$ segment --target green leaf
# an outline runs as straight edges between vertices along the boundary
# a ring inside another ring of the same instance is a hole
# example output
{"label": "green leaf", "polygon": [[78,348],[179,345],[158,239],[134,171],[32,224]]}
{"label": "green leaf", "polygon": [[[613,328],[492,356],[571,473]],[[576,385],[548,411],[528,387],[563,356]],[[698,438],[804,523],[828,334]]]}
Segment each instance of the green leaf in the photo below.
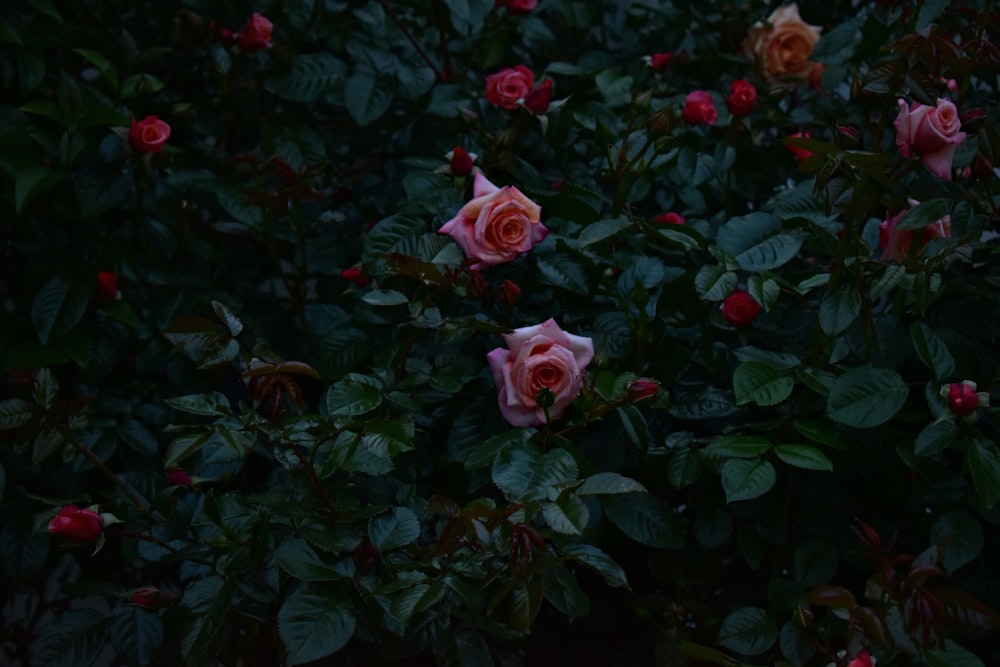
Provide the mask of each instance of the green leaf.
{"label": "green leaf", "polygon": [[29,422],[32,418],[33,414],[33,405],[26,400],[15,398],[10,398],[0,401],[0,431],[14,429]]}
{"label": "green leaf", "polygon": [[363,376],[352,374],[333,385],[327,393],[325,401],[327,414],[335,417],[344,416],[356,416],[364,414],[378,407],[382,401],[382,394],[379,387],[371,383]]}
{"label": "green leaf", "polygon": [[388,289],[382,289],[380,290],[372,290],[367,292],[362,296],[362,300],[374,306],[394,306],[409,303],[409,298],[399,291]]}
{"label": "green leaf", "polygon": [[566,449],[557,448],[543,454],[530,442],[514,441],[502,448],[497,454],[492,467],[492,480],[511,500],[522,503],[540,499],[556,499],[560,492],[558,487],[576,481],[579,471],[576,461]]}
{"label": "green leaf", "polygon": [[838,422],[860,429],[869,428],[882,424],[890,419],[900,410],[907,399],[909,390],[897,372],[891,370],[866,366],[861,366],[848,371],[836,379],[830,389],[827,407],[828,416]]}
{"label": "green leaf", "polygon": [[168,470],[177,466],[177,464],[193,454],[205,443],[212,434],[210,431],[188,433],[173,440],[167,448],[164,465]]}
{"label": "green leaf", "polygon": [[224,304],[214,299],[211,304],[213,309],[217,316],[227,328],[231,336],[237,336],[243,331],[244,326],[240,319]]}
{"label": "green leaf", "polygon": [[646,491],[645,487],[637,481],[613,472],[599,472],[585,479],[583,483],[574,491],[578,496],[595,495],[605,495],[622,493],[641,492]]}
{"label": "green leaf", "polygon": [[931,528],[930,539],[933,544],[942,545],[941,556],[941,563],[949,574],[970,563],[976,559],[982,551],[984,546],[984,533],[981,523],[972,515],[965,511],[953,511],[941,514],[935,521]]}
{"label": "green leaf", "polygon": [[921,322],[914,322],[910,328],[911,339],[920,359],[934,374],[935,379],[940,383],[955,373],[955,363],[954,358],[944,341],[928,326]]}
{"label": "green leaf", "polygon": [[349,566],[340,563],[326,555],[320,555],[303,539],[292,539],[281,542],[274,551],[275,560],[282,569],[297,578],[306,581],[332,581],[352,577],[354,573],[353,561],[347,561]]}
{"label": "green leaf", "polygon": [[951,199],[930,199],[906,211],[896,225],[895,231],[916,230],[936,222],[950,213],[954,203]]}
{"label": "green leaf", "polygon": [[546,282],[582,295],[589,295],[591,289],[582,265],[565,253],[552,253],[546,256],[536,255],[535,259],[539,270]]}
{"label": "green leaf", "polygon": [[934,649],[925,653],[923,657],[929,667],[984,667],[984,663],[974,654],[952,640],[947,639],[943,649]]}
{"label": "green leaf", "polygon": [[262,209],[258,206],[248,203],[247,196],[243,193],[230,188],[220,187],[216,191],[216,199],[225,211],[236,220],[252,228],[258,228],[263,222]]}
{"label": "green leaf", "polygon": [[824,332],[832,336],[840,333],[853,323],[861,311],[862,301],[861,295],[858,289],[854,287],[847,287],[826,294],[821,303],[819,313],[819,322]]}
{"label": "green leaf", "polygon": [[995,443],[986,439],[977,438],[970,443],[966,453],[966,464],[972,476],[974,489],[979,500],[988,509],[992,509],[1000,498],[1000,451]]}
{"label": "green leaf", "polygon": [[626,229],[632,227],[632,223],[626,218],[617,218],[601,220],[586,226],[581,233],[578,239],[579,246],[584,247],[602,241],[613,236]]}
{"label": "green leaf", "polygon": [[780,297],[780,288],[777,282],[771,279],[765,279],[758,275],[749,276],[747,283],[747,290],[754,299],[763,306],[764,311],[769,311],[776,306]]}
{"label": "green leaf", "polygon": [[389,551],[412,543],[419,538],[421,531],[420,524],[416,514],[411,510],[405,507],[394,507],[389,513],[374,517],[370,520],[368,528],[369,538],[375,548],[381,551]]}
{"label": "green leaf", "polygon": [[542,573],[543,595],[554,607],[568,617],[570,621],[586,616],[590,611],[590,600],[569,568],[562,565],[557,565],[545,569]]}
{"label": "green leaf", "polygon": [[319,344],[315,366],[322,376],[329,377],[342,375],[356,368],[367,355],[370,343],[369,335],[352,326],[343,326],[331,329]]}
{"label": "green leaf", "polygon": [[284,99],[295,102],[312,102],[317,100],[333,87],[344,74],[345,66],[343,62],[327,53],[295,54],[288,67],[274,67],[265,87],[268,91]]}
{"label": "green leaf", "polygon": [[658,549],[678,549],[683,547],[684,541],[679,519],[671,507],[661,500],[647,493],[627,493],[601,497],[601,503],[608,517],[625,535],[642,544]]}
{"label": "green leaf", "polygon": [[728,458],[754,458],[766,453],[771,447],[771,441],[765,438],[754,436],[734,435],[732,436],[719,436],[713,439],[706,448],[706,452],[716,456]]}
{"label": "green leaf", "polygon": [[412,616],[429,608],[438,602],[444,595],[446,588],[442,582],[435,582],[430,584],[420,583],[405,590],[393,599],[390,608],[390,612],[405,623],[408,623]]}
{"label": "green leaf", "polygon": [[717,237],[717,242],[720,247],[735,256],[737,261],[745,271],[771,270],[780,267],[795,257],[802,245],[803,237],[801,233],[786,231],[782,219],[772,214],[763,212],[755,212],[745,216],[735,217],[720,228]]}
{"label": "green leaf", "polygon": [[166,404],[179,411],[191,414],[207,416],[226,416],[232,413],[229,404],[229,400],[220,392],[215,391],[209,394],[193,394],[165,399]]}
{"label": "green leaf", "polygon": [[6,519],[0,527],[0,562],[7,574],[16,579],[27,579],[42,569],[48,558],[50,546],[50,539],[48,535],[32,532],[30,524],[23,525],[13,517]]}
{"label": "green leaf", "polygon": [[214,575],[192,581],[185,590],[182,605],[187,608],[188,627],[180,642],[181,654],[190,661],[201,660],[219,650],[226,633],[227,621],[226,616],[232,608],[234,583],[232,580],[224,581],[219,577]]}
{"label": "green leaf", "polygon": [[117,92],[119,87],[119,80],[118,73],[114,66],[102,55],[95,51],[84,49],[72,49],[77,53],[83,57],[95,67],[103,78],[107,81],[113,92]]}
{"label": "green leaf", "polygon": [[810,470],[833,471],[833,465],[827,456],[819,449],[809,445],[799,444],[780,444],[775,447],[775,452],[779,459],[788,464],[796,467]]}
{"label": "green leaf", "polygon": [[782,654],[792,667],[805,667],[815,654],[816,649],[809,634],[792,621],[788,621],[782,626],[779,637],[779,644]]}
{"label": "green leaf", "polygon": [[368,419],[365,423],[365,432],[362,437],[362,446],[374,455],[382,458],[393,457],[399,454],[413,449],[413,440],[415,429],[412,417],[406,416],[391,420],[382,420]]}
{"label": "green leaf", "polygon": [[514,585],[510,592],[508,623],[511,628],[521,633],[528,634],[539,612],[543,598],[541,577],[534,577],[525,581],[521,581]]}
{"label": "green leaf", "polygon": [[34,299],[31,310],[31,319],[42,343],[46,344],[70,330],[83,318],[90,300],[90,290],[86,285],[63,278],[53,278],[43,286]]}
{"label": "green leaf", "polygon": [[778,638],[778,629],[775,623],[763,609],[755,607],[741,607],[729,613],[723,621],[718,636],[718,642],[726,648],[738,653],[752,656],[762,654],[773,646]]}
{"label": "green leaf", "polygon": [[804,540],[796,547],[793,556],[792,573],[796,583],[803,587],[810,588],[824,584],[834,577],[837,570],[838,559],[836,545],[822,539],[813,538]]}
{"label": "green leaf", "polygon": [[554,502],[547,502],[542,504],[542,517],[553,530],[559,533],[570,535],[581,535],[587,526],[590,518],[590,513],[585,503],[577,495],[570,493],[564,493]]}
{"label": "green leaf", "polygon": [[918,456],[932,456],[945,450],[959,438],[960,430],[954,419],[950,418],[932,422],[923,428],[916,438],[914,453]]}
{"label": "green leaf", "polygon": [[159,445],[158,441],[151,431],[144,426],[141,422],[133,418],[129,418],[119,427],[118,432],[120,439],[133,449],[141,454],[148,456],[156,456],[159,452]]}
{"label": "green leaf", "polygon": [[106,618],[104,614],[97,610],[89,608],[81,608],[67,611],[54,620],[49,620],[42,626],[32,646],[32,664],[43,665],[47,667],[84,667],[94,664],[104,647]]}
{"label": "green leaf", "polygon": [[767,492],[774,486],[776,479],[775,470],[771,463],[763,459],[757,458],[744,459],[734,458],[727,461],[723,466],[721,472],[722,485],[726,495],[727,502],[735,502],[757,498]]}
{"label": "green leaf", "polygon": [[733,383],[734,392],[739,406],[753,401],[763,407],[776,405],[787,399],[791,394],[794,388],[794,381],[791,377],[783,376],[773,367],[766,363],[755,361],[748,361],[741,364],[734,372]]}
{"label": "green leaf", "polygon": [[66,179],[68,174],[54,171],[41,166],[37,167],[28,167],[17,172],[15,183],[15,214],[19,216],[30,201],[49,190],[58,183]]}
{"label": "green leaf", "polygon": [[835,426],[824,420],[802,419],[798,419],[793,422],[793,426],[797,432],[815,442],[829,446],[839,450],[843,450],[848,447],[847,443],[837,431]]}
{"label": "green leaf", "polygon": [[452,25],[458,33],[464,36],[474,35],[480,31],[486,18],[494,7],[494,2],[487,0],[444,0],[449,10],[449,15]]}
{"label": "green leaf", "polygon": [[354,120],[361,126],[366,126],[384,114],[388,109],[394,97],[396,85],[395,80],[381,76],[368,65],[362,63],[348,79],[344,92],[346,108]]}
{"label": "green leaf", "polygon": [[356,620],[350,598],[338,590],[314,589],[306,584],[292,593],[282,606],[278,615],[278,631],[286,650],[286,665],[297,665],[315,661],[335,653],[345,646],[355,632]]}
{"label": "green leaf", "polygon": [[735,272],[727,271],[723,266],[707,264],[701,267],[695,277],[695,289],[701,298],[710,301],[722,301],[737,287],[738,277]]}
{"label": "green leaf", "polygon": [[164,629],[162,619],[155,613],[136,606],[120,605],[113,610],[111,617],[110,632],[111,643],[118,656],[130,664],[145,665],[153,664],[162,646],[164,637]]}
{"label": "green leaf", "polygon": [[584,543],[573,543],[561,546],[561,551],[577,562],[593,570],[602,576],[606,584],[613,587],[628,587],[626,575],[623,569],[612,558],[595,546]]}
{"label": "green leaf", "polygon": [[870,289],[870,296],[872,301],[876,301],[893,289],[900,283],[907,273],[906,266],[896,263],[891,263],[884,267],[882,275],[872,285]]}
{"label": "green leaf", "polygon": [[481,635],[467,628],[458,627],[458,624],[449,624],[438,636],[434,646],[434,658],[438,667],[494,667],[495,663],[490,653],[489,646]]}

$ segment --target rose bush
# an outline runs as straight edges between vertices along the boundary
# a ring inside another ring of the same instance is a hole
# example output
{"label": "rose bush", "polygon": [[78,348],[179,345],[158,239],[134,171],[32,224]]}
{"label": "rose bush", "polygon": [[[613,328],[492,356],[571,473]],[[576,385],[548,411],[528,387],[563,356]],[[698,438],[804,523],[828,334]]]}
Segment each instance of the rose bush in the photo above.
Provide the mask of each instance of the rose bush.
{"label": "rose bush", "polygon": [[0,227],[0,580],[5,596],[0,663],[14,667],[316,665],[792,665],[994,666],[1000,594],[1000,456],[997,238],[1000,146],[995,8],[987,2],[727,3],[454,0],[299,3],[120,3],[16,0],[0,4]]}

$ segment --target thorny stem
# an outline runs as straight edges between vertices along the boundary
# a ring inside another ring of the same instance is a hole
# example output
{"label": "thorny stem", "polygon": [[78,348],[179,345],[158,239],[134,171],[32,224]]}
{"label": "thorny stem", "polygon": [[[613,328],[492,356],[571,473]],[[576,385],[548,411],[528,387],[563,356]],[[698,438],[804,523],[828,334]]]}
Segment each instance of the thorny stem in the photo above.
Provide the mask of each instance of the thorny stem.
{"label": "thorny stem", "polygon": [[378,0],[379,3],[390,18],[404,34],[424,61],[432,70],[439,81],[446,80],[445,75],[441,72],[413,34],[393,9],[387,0]]}

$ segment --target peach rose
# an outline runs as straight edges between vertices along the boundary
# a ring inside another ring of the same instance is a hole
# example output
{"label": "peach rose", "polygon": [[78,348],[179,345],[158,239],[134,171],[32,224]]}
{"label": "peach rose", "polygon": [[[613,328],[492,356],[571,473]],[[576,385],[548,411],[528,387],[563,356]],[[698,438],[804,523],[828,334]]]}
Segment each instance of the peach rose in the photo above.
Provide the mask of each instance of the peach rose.
{"label": "peach rose", "polygon": [[559,419],[583,387],[584,370],[594,356],[593,340],[564,332],[552,318],[540,324],[516,329],[510,334],[502,335],[509,349],[496,348],[488,354],[488,360],[498,391],[498,401],[502,415],[513,426],[535,426],[547,423],[546,409],[538,404],[537,396],[543,389],[552,393],[552,401],[547,410],[549,419]]}
{"label": "peach rose", "polygon": [[899,113],[894,122],[896,133],[896,142],[903,156],[908,158],[918,155],[925,166],[936,175],[945,180],[951,180],[951,167],[956,147],[966,139],[966,133],[960,131],[961,123],[955,106],[950,100],[938,99],[935,107],[915,103],[908,108],[905,100],[899,99]]}
{"label": "peach rose", "polygon": [[509,262],[543,240],[548,234],[547,228],[540,223],[540,206],[529,199],[514,186],[499,188],[477,171],[475,176],[472,199],[450,220],[439,229],[439,233],[450,234],[468,256],[480,260],[473,268]]}
{"label": "peach rose", "polygon": [[769,79],[774,83],[791,78],[806,78],[815,65],[809,58],[820,37],[821,27],[805,24],[800,15],[797,4],[792,3],[778,8],[767,18],[767,25],[759,24],[752,27],[744,45],[747,54],[760,60]]}
{"label": "peach rose", "polygon": [[[915,240],[918,244],[915,251],[918,256],[927,244],[935,238],[951,238],[951,226],[950,215],[946,215],[939,220],[925,227],[921,230],[908,230],[896,231],[896,227],[908,209],[883,221],[879,227],[879,243],[882,249],[882,261],[894,261],[905,260],[909,255]],[[920,203],[910,198],[909,202],[912,208]]]}

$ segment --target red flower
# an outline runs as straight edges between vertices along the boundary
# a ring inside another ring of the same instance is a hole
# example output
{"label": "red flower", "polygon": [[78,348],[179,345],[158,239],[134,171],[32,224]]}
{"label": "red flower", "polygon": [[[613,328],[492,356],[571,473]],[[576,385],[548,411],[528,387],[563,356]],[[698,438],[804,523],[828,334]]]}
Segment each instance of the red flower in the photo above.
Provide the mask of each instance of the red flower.
{"label": "red flower", "polygon": [[145,586],[132,591],[129,597],[130,604],[149,610],[155,610],[159,608],[161,600],[161,594],[158,588],[151,586]]}
{"label": "red flower", "polygon": [[869,653],[864,649],[856,658],[852,659],[848,665],[848,667],[872,667],[872,661]]}
{"label": "red flower", "polygon": [[520,300],[522,295],[520,287],[515,283],[509,280],[504,280],[501,285],[498,292],[498,301],[512,306]]}
{"label": "red flower", "polygon": [[638,403],[655,397],[659,391],[660,384],[657,380],[648,378],[637,378],[630,383],[627,387],[627,392],[629,397],[633,403]]}
{"label": "red flower", "polygon": [[243,52],[252,53],[271,48],[271,40],[273,26],[272,22],[258,13],[254,13],[247,21],[244,27],[238,34],[236,38],[237,45]]}
{"label": "red flower", "polygon": [[138,122],[133,118],[128,135],[128,140],[133,150],[142,153],[157,153],[162,149],[170,135],[171,131],[170,125],[163,121],[159,120],[157,116],[151,115]]}
{"label": "red flower", "polygon": [[488,101],[493,104],[505,109],[512,110],[517,108],[519,103],[524,99],[531,90],[535,82],[535,76],[533,72],[523,65],[519,65],[513,68],[506,68],[486,77],[486,85],[485,94]]}
{"label": "red flower", "polygon": [[497,7],[506,7],[509,14],[526,14],[536,8],[538,0],[496,0],[495,5]]}
{"label": "red flower", "polygon": [[171,486],[191,487],[192,482],[191,477],[187,471],[180,468],[168,470],[166,473],[166,483]]}
{"label": "red flower", "polygon": [[651,68],[657,71],[663,71],[671,61],[673,56],[673,52],[660,52],[662,53],[657,53],[647,56],[647,62]]}
{"label": "red flower", "polygon": [[962,417],[970,415],[976,411],[980,405],[980,398],[976,390],[976,384],[967,381],[959,383],[951,383],[948,387],[946,399],[948,408],[954,415]]}
{"label": "red flower", "polygon": [[724,318],[731,324],[738,327],[744,327],[748,326],[757,318],[761,311],[761,307],[753,297],[748,292],[741,290],[736,290],[725,299],[722,305],[722,313]]}
{"label": "red flower", "polygon": [[553,81],[550,79],[545,79],[537,85],[526,95],[523,103],[525,107],[534,114],[541,115],[547,112],[552,98]]}
{"label": "red flower", "polygon": [[736,80],[731,83],[731,93],[726,102],[726,106],[732,115],[737,116],[743,116],[747,115],[753,111],[756,105],[757,99],[757,92],[754,86],[746,80]]}
{"label": "red flower", "polygon": [[472,172],[475,157],[460,147],[455,147],[452,152],[450,157],[449,168],[452,175],[458,177],[463,177]]}
{"label": "red flower", "polygon": [[361,269],[357,267],[351,267],[341,272],[341,277],[351,282],[360,287],[368,286],[372,282],[372,278],[363,274]]}
{"label": "red flower", "polygon": [[714,102],[709,92],[699,90],[689,93],[686,97],[682,111],[682,117],[689,125],[711,125],[715,123],[717,119],[717,111],[714,105]]}
{"label": "red flower", "polygon": [[97,275],[98,284],[96,290],[96,294],[99,299],[108,300],[113,300],[117,299],[118,295],[117,277],[115,273],[111,272],[99,272]]}
{"label": "red flower", "polygon": [[97,512],[89,509],[81,509],[74,505],[64,505],[48,525],[48,530],[50,534],[81,542],[95,542],[103,531],[103,520]]}
{"label": "red flower", "polygon": [[685,218],[676,212],[668,212],[655,216],[653,219],[654,222],[664,224],[673,224],[682,225],[686,224]]}
{"label": "red flower", "polygon": [[[786,143],[786,148],[794,154],[799,161],[807,159],[813,155],[812,151],[804,148]],[[799,132],[790,134],[788,138],[811,138],[812,134],[808,131]]]}

